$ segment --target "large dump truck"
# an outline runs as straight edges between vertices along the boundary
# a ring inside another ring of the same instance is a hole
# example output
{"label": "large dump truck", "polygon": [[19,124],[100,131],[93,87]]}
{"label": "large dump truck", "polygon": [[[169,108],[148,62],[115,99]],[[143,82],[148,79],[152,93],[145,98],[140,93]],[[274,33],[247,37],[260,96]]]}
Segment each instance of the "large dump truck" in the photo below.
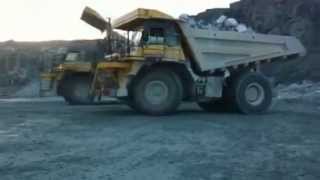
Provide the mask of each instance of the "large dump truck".
{"label": "large dump truck", "polygon": [[[83,12],[82,19],[102,32],[106,31],[109,44],[105,58],[95,63],[84,62],[77,60],[77,53],[68,54],[66,62],[53,69],[50,73],[43,74],[42,92],[55,89],[58,95],[62,96],[71,105],[91,104],[105,96],[116,98],[124,102],[134,110],[151,115],[163,115],[175,112],[182,102],[189,101],[198,103],[200,107],[206,111],[213,112],[231,110],[246,114],[254,114],[266,112],[272,103],[272,87],[267,77],[260,72],[260,67],[264,64],[296,58],[305,55],[306,51],[300,41],[294,37],[257,34],[259,33],[242,33],[230,31],[215,31],[195,28],[183,21],[174,18],[160,11],[149,9],[138,9],[121,17],[110,23],[92,9],[87,7]],[[125,51],[121,51],[112,45],[114,31],[121,32],[126,32],[127,36],[121,36],[126,40]]]}

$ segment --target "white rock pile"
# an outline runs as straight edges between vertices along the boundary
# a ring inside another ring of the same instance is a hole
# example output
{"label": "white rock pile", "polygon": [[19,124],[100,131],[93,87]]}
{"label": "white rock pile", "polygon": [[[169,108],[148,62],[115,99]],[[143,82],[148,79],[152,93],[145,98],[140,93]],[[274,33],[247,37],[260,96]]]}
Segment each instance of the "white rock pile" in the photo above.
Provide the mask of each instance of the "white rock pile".
{"label": "white rock pile", "polygon": [[204,21],[200,20],[201,21],[196,21],[193,17],[188,15],[189,14],[183,14],[178,18],[182,21],[187,23],[193,28],[206,29],[214,31],[232,31],[244,33],[253,33],[255,32],[251,28],[244,24],[240,23],[234,18],[230,18],[224,15],[222,15],[212,23],[207,23],[209,24],[204,23]]}

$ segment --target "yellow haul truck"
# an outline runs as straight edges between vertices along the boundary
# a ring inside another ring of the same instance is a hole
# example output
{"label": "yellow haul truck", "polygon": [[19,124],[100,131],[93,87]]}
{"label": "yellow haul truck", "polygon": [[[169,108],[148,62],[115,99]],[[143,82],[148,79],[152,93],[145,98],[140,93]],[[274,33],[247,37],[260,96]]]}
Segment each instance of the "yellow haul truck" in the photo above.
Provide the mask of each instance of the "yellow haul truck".
{"label": "yellow haul truck", "polygon": [[[95,63],[90,63],[79,61],[77,53],[69,53],[64,63],[55,68],[49,73],[42,75],[42,92],[55,89],[58,95],[62,96],[70,105],[83,104],[90,104],[104,96],[113,97],[125,102],[134,110],[151,115],[162,115],[174,112],[183,101],[196,101],[202,109],[212,112],[224,110],[235,110],[242,113],[248,114],[265,112],[270,107],[272,100],[272,88],[267,78],[258,69],[263,64],[303,56],[306,52],[300,41],[293,37],[284,36],[266,35],[255,33],[242,33],[227,31],[216,31],[200,29],[192,27],[187,23],[156,10],[146,9],[138,9],[117,19],[111,24],[92,9],[87,7],[83,12],[82,19],[102,32],[106,31],[109,44],[105,58]],[[125,53],[112,45],[114,31],[127,32]]]}

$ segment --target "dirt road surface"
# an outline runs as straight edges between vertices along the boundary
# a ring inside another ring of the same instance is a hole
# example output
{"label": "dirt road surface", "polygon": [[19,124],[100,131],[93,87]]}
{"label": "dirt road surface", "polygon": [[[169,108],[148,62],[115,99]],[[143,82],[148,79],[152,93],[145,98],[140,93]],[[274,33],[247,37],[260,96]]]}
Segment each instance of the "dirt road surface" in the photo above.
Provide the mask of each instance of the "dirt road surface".
{"label": "dirt road surface", "polygon": [[59,101],[0,101],[0,180],[65,180],[97,179],[106,180],[110,179],[132,180],[164,180],[168,179],[177,180],[204,180],[208,179],[265,180],[275,179],[290,180],[320,180],[320,108],[315,105],[300,103],[296,101],[279,101],[270,112],[264,115],[247,116],[236,114],[212,114],[203,112],[192,104],[183,105],[177,115],[164,117],[148,117],[134,112],[123,105],[93,106],[86,106],[70,107]]}

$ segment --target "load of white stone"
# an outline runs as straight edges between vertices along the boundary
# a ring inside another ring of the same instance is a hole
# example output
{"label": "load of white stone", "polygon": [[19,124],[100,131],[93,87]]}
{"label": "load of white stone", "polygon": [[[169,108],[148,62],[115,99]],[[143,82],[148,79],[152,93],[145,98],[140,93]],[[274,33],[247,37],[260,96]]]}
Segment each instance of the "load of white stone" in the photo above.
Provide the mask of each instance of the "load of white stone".
{"label": "load of white stone", "polygon": [[222,15],[212,23],[204,23],[204,21],[200,20],[201,21],[196,21],[193,17],[188,15],[189,14],[181,14],[179,18],[180,20],[189,24],[191,28],[208,29],[214,31],[233,31],[243,33],[254,33],[254,31],[246,25],[238,22],[235,18],[230,18],[224,15]]}

